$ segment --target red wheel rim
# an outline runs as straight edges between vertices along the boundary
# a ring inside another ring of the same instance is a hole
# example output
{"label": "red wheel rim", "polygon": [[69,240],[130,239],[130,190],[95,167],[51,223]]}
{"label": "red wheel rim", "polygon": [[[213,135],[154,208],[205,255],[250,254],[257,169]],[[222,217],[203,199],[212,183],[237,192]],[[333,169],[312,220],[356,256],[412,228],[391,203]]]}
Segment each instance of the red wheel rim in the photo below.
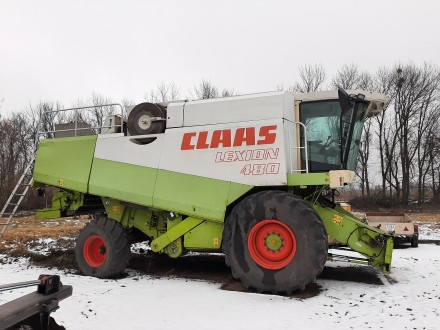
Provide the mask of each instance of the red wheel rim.
{"label": "red wheel rim", "polygon": [[106,258],[106,249],[104,240],[98,235],[93,235],[88,238],[85,243],[83,249],[84,257],[88,265],[95,268],[102,266],[105,262]]}
{"label": "red wheel rim", "polygon": [[281,269],[288,265],[294,258],[296,251],[296,240],[294,235],[290,228],[285,224],[277,220],[264,220],[254,225],[248,237],[248,250],[253,260],[261,267],[271,270],[276,270]]}

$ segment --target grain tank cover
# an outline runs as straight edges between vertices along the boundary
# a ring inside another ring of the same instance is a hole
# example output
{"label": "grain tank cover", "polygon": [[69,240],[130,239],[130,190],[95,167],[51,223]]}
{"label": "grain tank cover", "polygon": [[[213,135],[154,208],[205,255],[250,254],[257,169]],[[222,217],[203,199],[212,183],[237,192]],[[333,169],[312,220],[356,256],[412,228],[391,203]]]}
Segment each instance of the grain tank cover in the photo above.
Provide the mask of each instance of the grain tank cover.
{"label": "grain tank cover", "polygon": [[294,99],[292,94],[288,92],[269,92],[267,93],[262,93],[220,98],[202,100],[171,104],[168,107],[167,128],[222,124],[283,118],[294,122]]}

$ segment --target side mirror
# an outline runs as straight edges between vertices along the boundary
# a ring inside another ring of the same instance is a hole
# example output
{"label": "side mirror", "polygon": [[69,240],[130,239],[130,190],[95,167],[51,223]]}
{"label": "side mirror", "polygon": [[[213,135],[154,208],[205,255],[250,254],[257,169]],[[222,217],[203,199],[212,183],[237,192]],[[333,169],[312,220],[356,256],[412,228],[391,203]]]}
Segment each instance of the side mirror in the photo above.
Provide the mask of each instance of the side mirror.
{"label": "side mirror", "polygon": [[341,114],[343,114],[349,111],[351,107],[350,100],[350,98],[347,93],[343,89],[339,88],[338,91],[338,96],[341,109]]}

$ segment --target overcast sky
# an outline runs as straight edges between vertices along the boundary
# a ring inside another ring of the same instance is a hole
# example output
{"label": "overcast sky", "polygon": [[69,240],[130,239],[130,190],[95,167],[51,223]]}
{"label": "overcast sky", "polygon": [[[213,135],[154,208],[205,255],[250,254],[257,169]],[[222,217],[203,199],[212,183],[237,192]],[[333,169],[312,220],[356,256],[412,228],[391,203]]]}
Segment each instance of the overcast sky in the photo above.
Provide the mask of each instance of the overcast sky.
{"label": "overcast sky", "polygon": [[354,62],[363,70],[375,71],[379,66],[411,61],[420,64],[425,60],[440,65],[440,1],[363,0],[249,1],[136,1],[132,0],[80,1],[42,0],[36,1],[0,0],[0,99],[4,99],[0,113],[24,109],[28,104],[44,100],[60,101],[65,107],[69,106],[79,98],[88,98],[94,91],[117,101],[127,98],[137,103],[141,102],[146,91],[162,82],[175,82],[181,89],[183,96],[189,95],[189,90],[203,78],[209,79],[220,88],[233,88],[241,93],[258,92],[275,90],[277,85],[290,86],[297,78],[299,65],[321,63],[325,67],[330,79],[341,65]]}

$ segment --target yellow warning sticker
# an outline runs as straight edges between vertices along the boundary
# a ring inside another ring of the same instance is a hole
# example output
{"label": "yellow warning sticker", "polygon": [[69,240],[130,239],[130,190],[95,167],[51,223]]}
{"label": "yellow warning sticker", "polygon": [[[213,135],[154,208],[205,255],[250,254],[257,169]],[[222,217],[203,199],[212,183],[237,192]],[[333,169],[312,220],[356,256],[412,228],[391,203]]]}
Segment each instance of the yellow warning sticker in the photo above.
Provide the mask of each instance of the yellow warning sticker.
{"label": "yellow warning sticker", "polygon": [[113,212],[117,214],[121,213],[120,212],[120,206],[118,205],[113,205],[112,208]]}
{"label": "yellow warning sticker", "polygon": [[343,218],[342,216],[335,214],[334,216],[333,214],[332,222],[337,225],[340,225],[341,221],[342,223]]}
{"label": "yellow warning sticker", "polygon": [[58,181],[59,183],[59,185],[63,187],[64,185],[64,179],[62,178]]}
{"label": "yellow warning sticker", "polygon": [[214,238],[213,240],[213,244],[216,248],[219,244],[219,239],[218,238]]}

